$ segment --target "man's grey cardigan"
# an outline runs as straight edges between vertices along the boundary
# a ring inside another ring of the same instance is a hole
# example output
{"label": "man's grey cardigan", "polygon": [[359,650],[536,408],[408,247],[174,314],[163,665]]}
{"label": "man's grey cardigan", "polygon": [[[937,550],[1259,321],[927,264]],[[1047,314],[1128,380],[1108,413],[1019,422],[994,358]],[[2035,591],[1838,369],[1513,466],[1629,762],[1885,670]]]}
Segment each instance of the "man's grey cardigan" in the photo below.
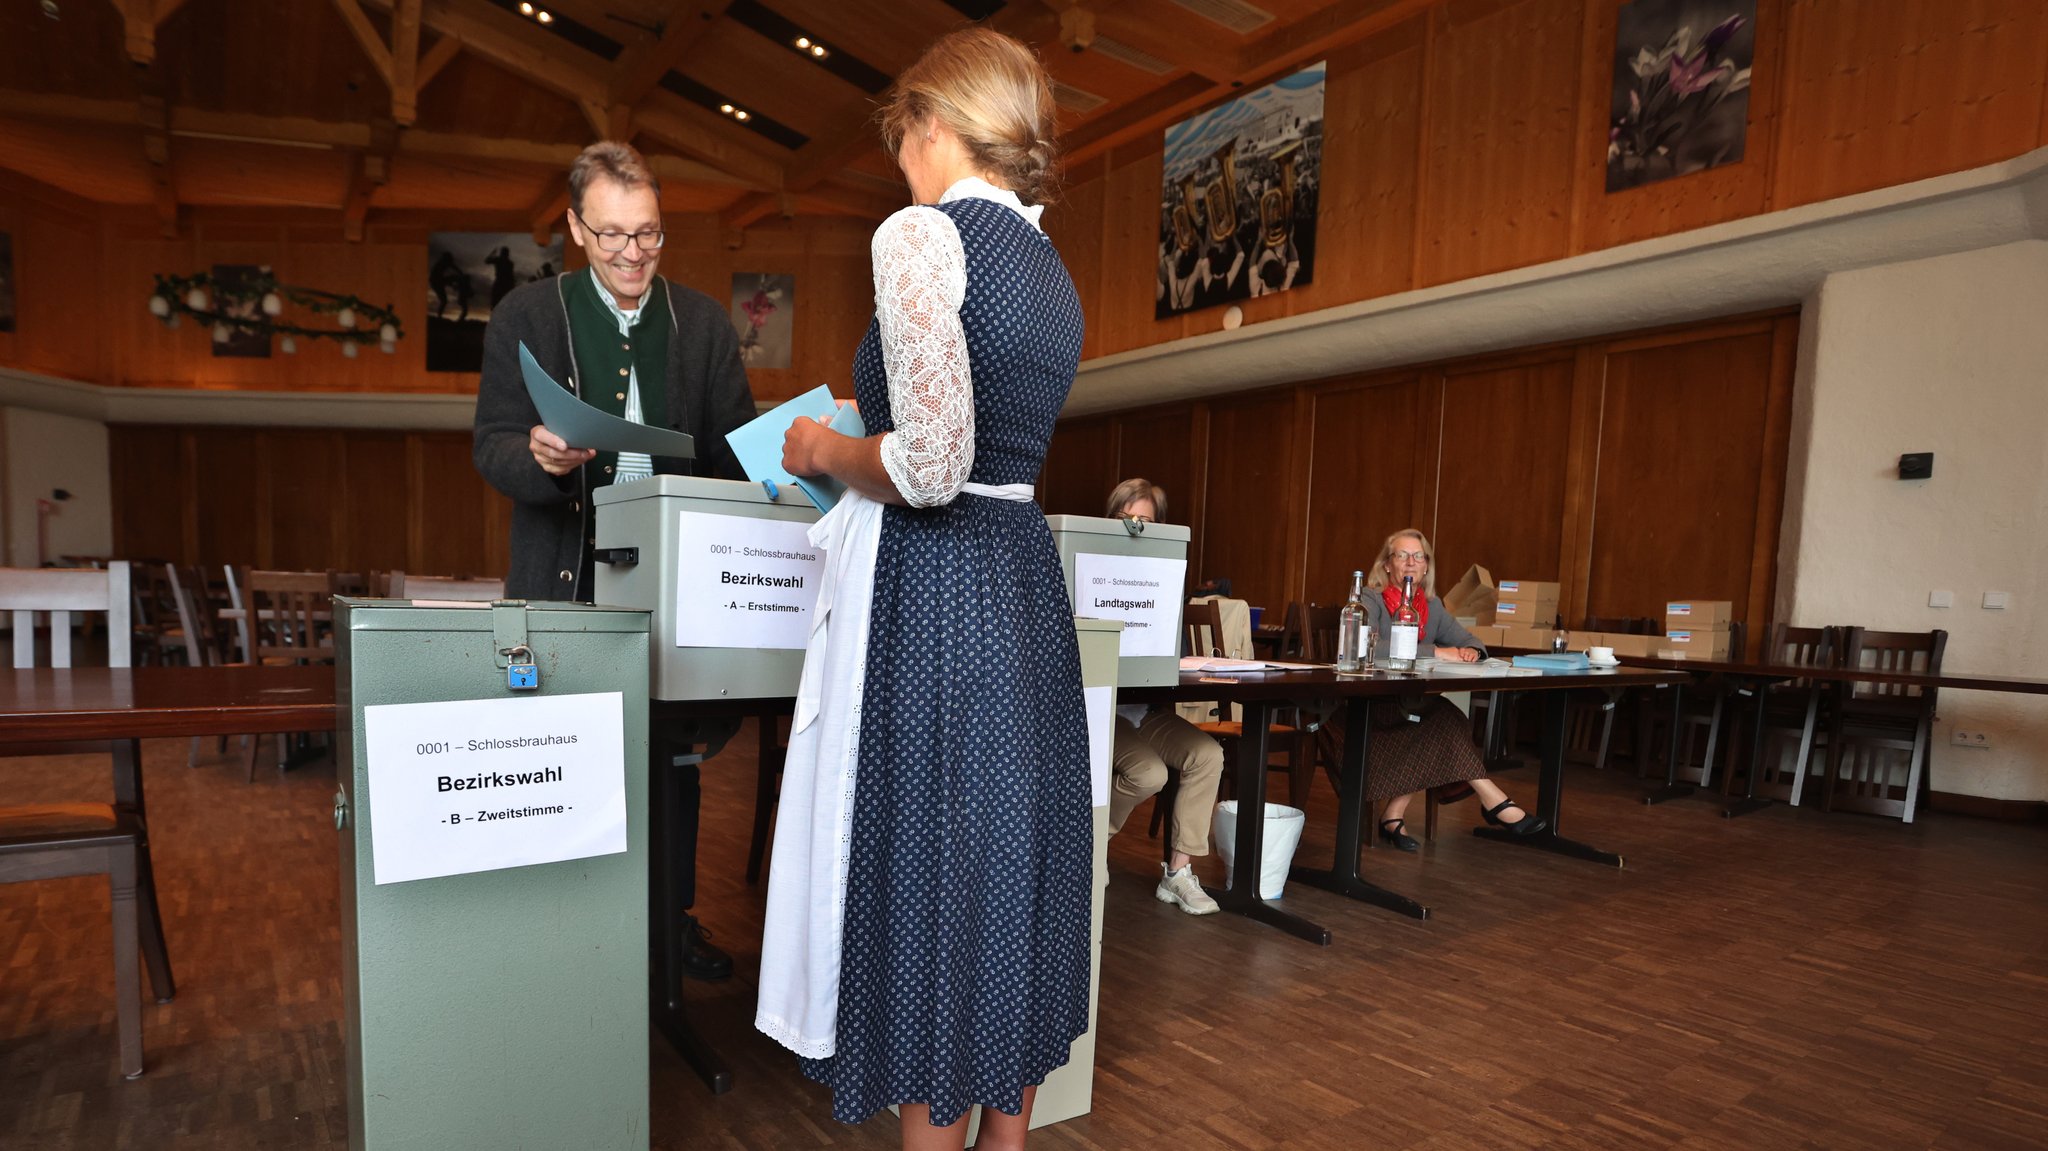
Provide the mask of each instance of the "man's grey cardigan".
{"label": "man's grey cardigan", "polygon": [[[590,475],[594,462],[565,477],[550,477],[534,460],[528,448],[531,427],[542,422],[524,387],[517,351],[523,340],[540,365],[556,380],[580,395],[581,375],[575,362],[562,283],[570,275],[591,275],[587,269],[520,286],[496,305],[488,328],[473,433],[473,457],[477,470],[493,487],[513,500],[507,597],[588,602],[592,598],[594,517],[589,491],[610,478]],[[703,294],[665,280],[670,331],[665,384],[668,427],[694,436],[696,460],[654,459],[655,472],[737,479],[744,476],[724,436],[757,414],[726,309]],[[643,389],[657,383],[642,379]]]}

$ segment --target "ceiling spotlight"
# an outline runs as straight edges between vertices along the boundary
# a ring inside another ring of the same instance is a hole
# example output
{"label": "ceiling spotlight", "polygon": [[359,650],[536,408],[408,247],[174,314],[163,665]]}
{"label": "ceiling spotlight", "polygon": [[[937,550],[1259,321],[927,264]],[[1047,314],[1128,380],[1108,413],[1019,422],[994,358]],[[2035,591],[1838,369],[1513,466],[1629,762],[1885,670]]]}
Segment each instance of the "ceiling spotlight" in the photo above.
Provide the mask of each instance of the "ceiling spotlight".
{"label": "ceiling spotlight", "polygon": [[735,118],[741,121],[745,121],[750,118],[750,114],[742,108],[734,112]]}
{"label": "ceiling spotlight", "polygon": [[548,24],[552,22],[554,18],[551,13],[544,9],[537,11],[536,18],[541,24]]}
{"label": "ceiling spotlight", "polygon": [[811,46],[811,42],[808,37],[803,37],[799,36],[794,42],[796,47],[800,49],[809,49]]}
{"label": "ceiling spotlight", "polygon": [[732,115],[735,111],[734,105],[728,103],[722,103],[720,106],[720,111],[725,114]]}
{"label": "ceiling spotlight", "polygon": [[828,53],[824,46],[813,44],[810,49],[811,56],[822,60]]}
{"label": "ceiling spotlight", "polygon": [[52,20],[61,20],[61,10],[56,0],[40,0],[40,9],[43,15]]}
{"label": "ceiling spotlight", "polygon": [[519,9],[522,15],[532,17],[535,13],[535,8],[531,3],[523,2],[519,4]]}

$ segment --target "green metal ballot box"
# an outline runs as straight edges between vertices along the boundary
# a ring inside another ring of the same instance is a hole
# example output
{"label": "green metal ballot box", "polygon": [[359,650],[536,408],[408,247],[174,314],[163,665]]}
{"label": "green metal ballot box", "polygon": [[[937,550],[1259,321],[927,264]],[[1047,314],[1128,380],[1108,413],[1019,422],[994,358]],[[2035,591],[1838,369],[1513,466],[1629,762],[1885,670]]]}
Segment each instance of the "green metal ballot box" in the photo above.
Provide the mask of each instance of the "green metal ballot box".
{"label": "green metal ballot box", "polygon": [[644,480],[596,488],[596,603],[646,609],[653,615],[649,638],[653,700],[763,699],[795,696],[825,555],[805,538],[820,512],[795,486],[782,488],[773,500],[759,483],[656,474]]}
{"label": "green metal ballot box", "polygon": [[464,608],[336,599],[337,698],[347,717],[339,732],[335,825],[338,831],[349,1145],[353,1151],[562,1148],[644,1151],[649,1145],[647,750],[647,613],[568,604],[509,601]]}
{"label": "green metal ballot box", "polygon": [[1186,599],[1186,564],[1190,530],[1187,526],[1068,515],[1048,515],[1046,519],[1061,558],[1076,617],[1120,620],[1124,624],[1119,643],[1118,686],[1169,686],[1177,681],[1181,640],[1181,618]]}

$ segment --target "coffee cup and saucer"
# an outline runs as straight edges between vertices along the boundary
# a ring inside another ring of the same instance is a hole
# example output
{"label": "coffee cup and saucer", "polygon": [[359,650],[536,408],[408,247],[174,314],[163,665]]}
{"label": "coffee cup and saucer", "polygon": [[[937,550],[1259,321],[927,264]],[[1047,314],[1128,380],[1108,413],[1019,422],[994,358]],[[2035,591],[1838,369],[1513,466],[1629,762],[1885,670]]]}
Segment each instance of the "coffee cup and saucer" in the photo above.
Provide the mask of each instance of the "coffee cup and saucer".
{"label": "coffee cup and saucer", "polygon": [[1590,665],[1596,667],[1619,667],[1619,662],[1612,647],[1606,646],[1592,646],[1587,651],[1587,660]]}

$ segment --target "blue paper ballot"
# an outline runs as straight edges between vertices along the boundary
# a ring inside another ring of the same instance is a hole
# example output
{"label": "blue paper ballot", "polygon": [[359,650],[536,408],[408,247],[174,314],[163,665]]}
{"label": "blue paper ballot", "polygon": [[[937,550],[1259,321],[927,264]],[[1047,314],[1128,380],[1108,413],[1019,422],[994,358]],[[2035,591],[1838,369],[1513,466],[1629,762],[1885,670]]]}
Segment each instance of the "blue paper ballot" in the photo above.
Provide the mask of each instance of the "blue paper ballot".
{"label": "blue paper ballot", "polygon": [[694,459],[693,436],[662,427],[654,427],[610,415],[589,405],[560,385],[540,366],[522,341],[519,347],[521,369],[525,385],[543,425],[573,448],[628,452],[681,459]]}
{"label": "blue paper ballot", "polygon": [[727,440],[748,478],[755,481],[771,481],[779,485],[794,484],[822,511],[830,511],[845,490],[845,484],[826,476],[796,477],[781,467],[785,436],[794,419],[806,416],[827,422],[831,429],[854,438],[863,438],[867,432],[856,408],[839,406],[827,387],[822,385],[775,408],[727,434]]}

